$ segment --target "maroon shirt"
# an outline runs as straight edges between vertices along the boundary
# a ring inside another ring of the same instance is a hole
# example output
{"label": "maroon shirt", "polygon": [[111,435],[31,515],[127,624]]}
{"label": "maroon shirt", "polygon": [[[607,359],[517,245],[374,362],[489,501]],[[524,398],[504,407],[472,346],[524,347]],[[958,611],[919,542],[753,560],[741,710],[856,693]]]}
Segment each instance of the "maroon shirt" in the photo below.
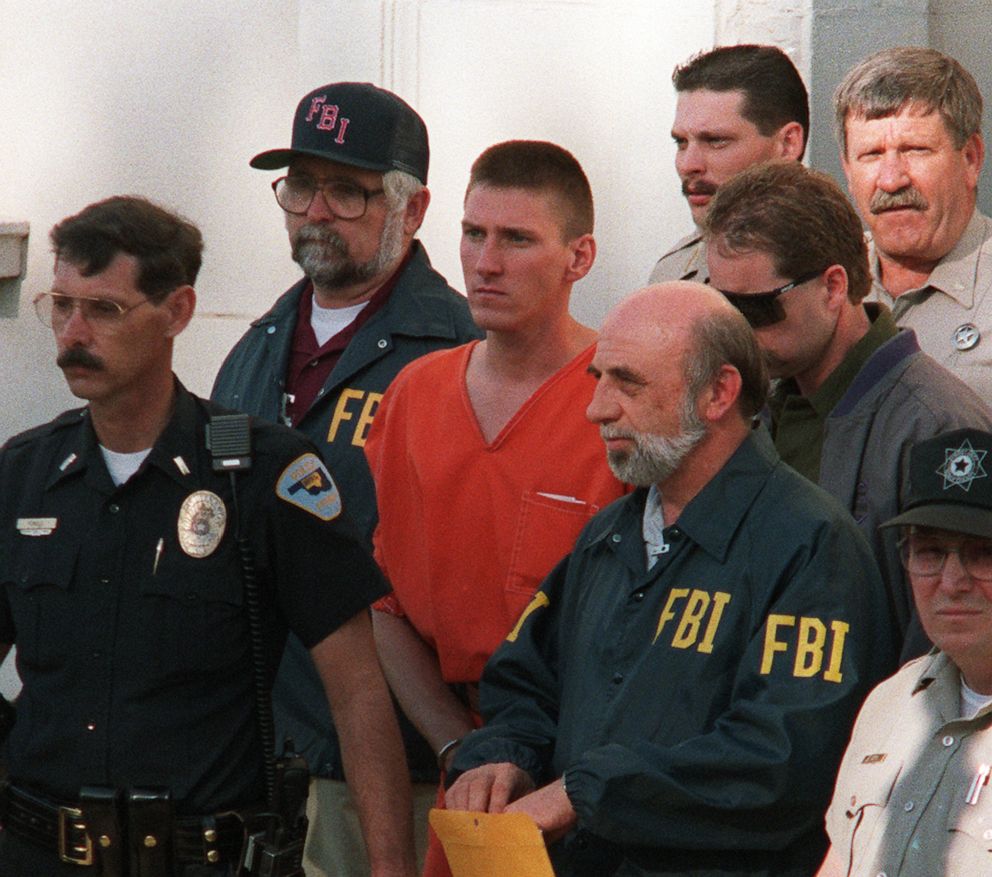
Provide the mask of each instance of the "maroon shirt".
{"label": "maroon shirt", "polygon": [[313,303],[313,284],[309,283],[300,297],[296,322],[287,369],[285,413],[292,425],[297,425],[308,411],[353,337],[370,318],[385,305],[410,257],[409,251],[395,271],[372,296],[365,307],[350,324],[319,346],[311,323]]}

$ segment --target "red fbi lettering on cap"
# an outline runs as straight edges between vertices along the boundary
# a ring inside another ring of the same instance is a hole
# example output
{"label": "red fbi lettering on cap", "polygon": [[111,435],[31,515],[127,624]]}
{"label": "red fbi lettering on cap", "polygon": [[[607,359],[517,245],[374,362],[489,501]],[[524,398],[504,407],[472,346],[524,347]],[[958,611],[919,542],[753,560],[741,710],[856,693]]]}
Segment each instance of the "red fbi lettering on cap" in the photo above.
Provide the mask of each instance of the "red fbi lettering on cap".
{"label": "red fbi lettering on cap", "polygon": [[345,140],[345,133],[350,122],[349,118],[339,118],[339,106],[335,104],[326,105],[326,95],[312,97],[310,108],[306,118],[307,122],[312,122],[317,116],[316,129],[331,132],[338,128],[337,134],[333,141],[339,144],[343,144]]}

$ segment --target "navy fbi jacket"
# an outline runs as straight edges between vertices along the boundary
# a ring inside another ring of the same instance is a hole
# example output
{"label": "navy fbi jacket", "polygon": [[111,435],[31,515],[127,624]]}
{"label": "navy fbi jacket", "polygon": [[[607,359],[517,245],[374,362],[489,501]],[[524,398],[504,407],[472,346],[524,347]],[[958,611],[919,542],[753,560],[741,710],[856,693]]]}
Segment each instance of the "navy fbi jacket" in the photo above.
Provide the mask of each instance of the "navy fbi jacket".
{"label": "navy fbi jacket", "polygon": [[769,875],[809,877],[826,851],[823,817],[855,714],[870,686],[896,668],[897,636],[883,584],[868,545],[848,513],[832,498],[781,462],[764,428],[754,431],[663,535],[671,547],[648,572],[641,530],[646,489],[614,502],[588,524],[572,552],[550,574],[517,625],[486,666],[481,688],[484,727],[467,738],[455,760],[454,775],[484,763],[509,761],[528,771],[538,785],[563,775],[579,826],[552,851],[559,875]]}
{"label": "navy fbi jacket", "polygon": [[[365,439],[385,390],[404,365],[428,352],[461,344],[480,335],[471,319],[466,301],[433,269],[422,245],[414,240],[412,252],[384,306],[361,327],[346,348],[312,406],[295,426],[314,442],[339,487],[345,509],[370,545],[376,519],[375,488],[364,454]],[[283,294],[266,314],[254,321],[221,366],[210,397],[216,402],[270,421],[279,420],[300,296],[313,287],[305,277]],[[291,635],[274,689],[274,707],[280,739],[291,738],[315,775],[344,780],[338,743],[321,683],[305,648]],[[436,762],[430,748],[400,716],[413,780],[437,782]]]}

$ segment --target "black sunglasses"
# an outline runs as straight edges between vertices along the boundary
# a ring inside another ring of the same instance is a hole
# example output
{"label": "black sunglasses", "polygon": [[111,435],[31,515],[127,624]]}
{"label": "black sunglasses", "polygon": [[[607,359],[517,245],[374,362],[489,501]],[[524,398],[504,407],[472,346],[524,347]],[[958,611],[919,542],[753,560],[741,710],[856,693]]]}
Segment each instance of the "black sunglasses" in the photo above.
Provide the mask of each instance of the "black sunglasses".
{"label": "black sunglasses", "polygon": [[719,290],[729,302],[741,312],[752,328],[759,328],[775,324],[785,319],[784,309],[778,300],[779,296],[823,274],[826,268],[806,273],[788,283],[773,290],[743,294]]}

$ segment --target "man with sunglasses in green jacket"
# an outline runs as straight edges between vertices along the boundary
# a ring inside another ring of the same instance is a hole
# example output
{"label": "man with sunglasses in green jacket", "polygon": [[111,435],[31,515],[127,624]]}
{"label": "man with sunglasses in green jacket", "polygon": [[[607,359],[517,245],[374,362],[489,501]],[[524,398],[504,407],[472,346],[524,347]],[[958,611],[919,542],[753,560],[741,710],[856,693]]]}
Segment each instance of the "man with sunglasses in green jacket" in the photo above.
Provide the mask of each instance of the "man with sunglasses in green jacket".
{"label": "man with sunglasses in green jacket", "polygon": [[878,525],[897,514],[908,489],[909,453],[915,443],[964,425],[988,429],[992,415],[974,391],[921,350],[913,330],[899,330],[885,306],[862,303],[871,283],[865,239],[857,214],[837,184],[825,175],[791,162],[770,162],[747,169],[722,186],[708,212],[706,231],[711,282],[743,313],[753,327],[772,377],[778,380],[768,404],[769,426],[782,459],[835,496],[851,512],[872,546],[889,590],[903,641],[903,660],[920,654],[930,647],[917,618],[900,560],[895,532],[878,530]]}

